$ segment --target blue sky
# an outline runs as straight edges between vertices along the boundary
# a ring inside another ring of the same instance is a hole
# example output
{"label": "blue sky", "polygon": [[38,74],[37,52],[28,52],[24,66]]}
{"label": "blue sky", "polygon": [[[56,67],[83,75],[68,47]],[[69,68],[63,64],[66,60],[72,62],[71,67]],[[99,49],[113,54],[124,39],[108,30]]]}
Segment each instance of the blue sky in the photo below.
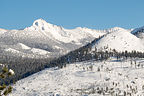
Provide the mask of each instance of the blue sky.
{"label": "blue sky", "polygon": [[54,24],[62,26],[69,29],[81,26],[82,27],[86,27],[96,29],[104,29],[114,27],[116,26],[126,28],[134,28],[142,26],[144,26],[144,21],[143,23],[144,17],[144,11],[143,13],[144,7],[144,0],[0,0],[0,28],[11,29],[21,29],[32,25],[33,21],[37,19],[42,18],[48,22]]}

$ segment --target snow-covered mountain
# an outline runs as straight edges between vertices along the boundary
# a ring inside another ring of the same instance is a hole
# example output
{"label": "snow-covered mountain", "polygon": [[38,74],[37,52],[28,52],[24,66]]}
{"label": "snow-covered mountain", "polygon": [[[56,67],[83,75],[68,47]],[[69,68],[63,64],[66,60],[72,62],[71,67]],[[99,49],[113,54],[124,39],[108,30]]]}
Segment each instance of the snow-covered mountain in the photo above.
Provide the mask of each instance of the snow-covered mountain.
{"label": "snow-covered mountain", "polygon": [[[22,30],[10,30],[0,29],[0,49],[5,52],[9,54],[14,55],[23,56],[23,57],[27,56],[32,57],[37,56],[48,57],[60,55],[64,54],[70,51],[74,50],[87,44],[102,35],[114,32],[125,30],[127,29],[124,29],[119,27],[115,27],[110,29],[102,30],[97,30],[85,28],[78,27],[74,29],[66,29],[60,26],[55,25],[48,23],[44,20],[42,19],[38,19],[33,22],[32,26],[26,28]],[[129,32],[132,30],[127,30]]]}
{"label": "snow-covered mountain", "polygon": [[129,51],[133,51],[135,50],[137,51],[144,52],[144,44],[142,43],[142,39],[137,37],[127,30],[123,29],[116,31],[114,31],[105,35],[96,42],[95,43],[93,47],[94,50],[95,48],[95,47],[100,50],[112,50],[114,49],[118,51],[127,51],[125,50]]}
{"label": "snow-covered mountain", "polygon": [[83,38],[93,37],[95,38],[99,36],[100,35],[102,35],[106,32],[102,31],[98,32],[98,30],[92,30],[92,29],[77,27],[79,28],[68,30],[70,29],[64,29],[63,27],[47,23],[47,22],[42,19],[37,19],[39,20],[34,21],[33,25],[30,27],[23,29],[26,31],[33,31],[37,32],[37,31],[44,35],[44,36],[49,38],[53,40],[56,40],[57,42],[70,43],[81,44],[80,40],[85,39]]}

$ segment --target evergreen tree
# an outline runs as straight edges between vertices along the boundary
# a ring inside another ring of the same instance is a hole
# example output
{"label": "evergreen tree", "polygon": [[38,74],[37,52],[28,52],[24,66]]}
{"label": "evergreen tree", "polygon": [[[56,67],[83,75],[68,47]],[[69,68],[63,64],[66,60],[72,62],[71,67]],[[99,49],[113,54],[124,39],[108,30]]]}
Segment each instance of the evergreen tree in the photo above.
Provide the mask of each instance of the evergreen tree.
{"label": "evergreen tree", "polygon": [[4,81],[4,82],[1,82],[1,84],[0,84],[0,96],[7,96],[10,93],[12,92],[12,86],[8,84],[6,85],[4,80],[7,78],[9,78],[10,76],[14,75],[14,71],[10,69],[8,69],[6,66],[4,66],[1,68],[0,78],[1,78],[1,81]]}

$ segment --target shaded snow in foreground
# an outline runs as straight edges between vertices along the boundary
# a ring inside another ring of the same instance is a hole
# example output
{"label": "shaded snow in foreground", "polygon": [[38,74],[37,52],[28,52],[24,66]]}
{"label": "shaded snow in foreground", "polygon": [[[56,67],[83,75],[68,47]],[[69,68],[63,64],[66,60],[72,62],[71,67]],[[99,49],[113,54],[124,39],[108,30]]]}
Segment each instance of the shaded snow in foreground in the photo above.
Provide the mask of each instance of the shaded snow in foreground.
{"label": "shaded snow in foreground", "polygon": [[[31,76],[21,80],[16,83],[16,85],[13,85],[14,89],[12,94],[9,95],[12,96],[52,96],[53,94],[56,96],[66,96],[70,95],[75,96],[87,95],[92,96],[103,96],[103,94],[99,94],[100,90],[105,90],[104,93],[109,95],[106,96],[110,96],[112,95],[108,94],[113,92],[114,96],[117,94],[124,96],[124,91],[126,91],[128,95],[128,93],[132,93],[132,96],[142,95],[144,91],[142,87],[144,84],[144,69],[142,68],[144,59],[138,59],[136,62],[138,66],[139,63],[140,64],[139,69],[137,65],[136,67],[138,68],[135,68],[135,63],[133,60],[132,65],[130,60],[115,61],[117,60],[115,58],[111,58],[111,60],[108,60],[104,62],[90,62],[92,61],[86,62],[75,63],[73,64],[67,65],[67,67],[62,69],[52,68],[46,69]],[[106,87],[108,87],[108,91],[106,91]]]}

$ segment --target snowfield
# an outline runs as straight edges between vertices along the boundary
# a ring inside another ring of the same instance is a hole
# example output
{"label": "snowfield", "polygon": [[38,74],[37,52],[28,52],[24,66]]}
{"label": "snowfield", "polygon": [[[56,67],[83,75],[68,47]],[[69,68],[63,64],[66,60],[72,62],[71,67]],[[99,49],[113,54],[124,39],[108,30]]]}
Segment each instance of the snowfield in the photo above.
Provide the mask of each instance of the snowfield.
{"label": "snowfield", "polygon": [[123,59],[118,60],[115,58],[110,58],[109,60],[100,62],[92,61],[83,62],[79,62],[71,64],[69,64],[64,68],[60,69],[56,68],[49,68],[35,74],[23,79],[18,81],[15,85],[13,85],[14,88],[12,94],[8,95],[11,96],[62,96],[143,96],[144,94],[144,63],[143,65],[144,59],[132,59],[134,60],[128,59],[127,60]]}

